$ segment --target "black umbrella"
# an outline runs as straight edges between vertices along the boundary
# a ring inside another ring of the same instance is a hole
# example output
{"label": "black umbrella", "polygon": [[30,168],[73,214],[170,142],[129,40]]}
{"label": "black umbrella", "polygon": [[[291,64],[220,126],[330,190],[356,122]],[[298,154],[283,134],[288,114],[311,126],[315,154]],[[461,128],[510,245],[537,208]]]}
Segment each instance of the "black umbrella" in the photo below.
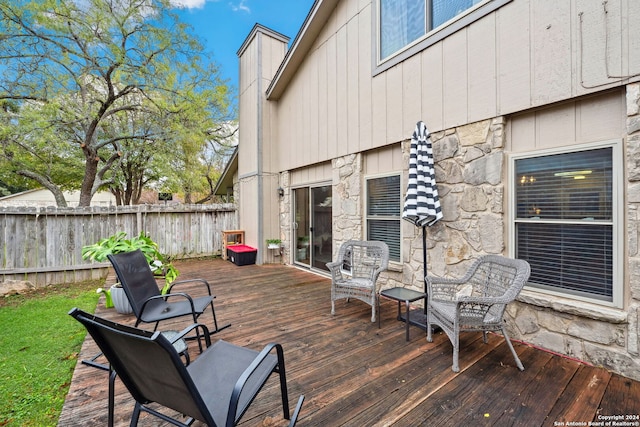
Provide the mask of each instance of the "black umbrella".
{"label": "black umbrella", "polygon": [[[428,129],[423,122],[419,121],[413,134],[411,144],[409,166],[408,188],[406,192],[402,218],[422,228],[424,277],[426,277],[427,271],[426,227],[432,225],[442,218],[442,213],[435,178],[433,152]],[[424,285],[426,293],[426,281]]]}

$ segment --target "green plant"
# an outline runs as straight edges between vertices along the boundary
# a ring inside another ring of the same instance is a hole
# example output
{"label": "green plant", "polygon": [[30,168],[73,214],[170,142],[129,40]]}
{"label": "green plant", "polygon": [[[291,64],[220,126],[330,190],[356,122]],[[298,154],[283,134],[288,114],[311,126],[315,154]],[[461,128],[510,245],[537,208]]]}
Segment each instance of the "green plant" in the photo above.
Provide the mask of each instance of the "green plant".
{"label": "green plant", "polygon": [[111,295],[111,292],[109,288],[99,288],[95,291],[99,294],[101,293],[105,295],[105,307],[108,308],[113,308],[114,306]]}
{"label": "green plant", "polygon": [[160,252],[158,244],[143,232],[128,240],[126,232],[120,232],[108,237],[100,240],[95,244],[84,246],[81,251],[83,259],[99,262],[103,262],[107,260],[107,255],[133,251],[139,249],[141,250],[155,275],[163,275],[165,278],[165,285],[162,290],[162,293],[166,293],[170,285],[177,277],[179,273],[170,261],[168,257]]}
{"label": "green plant", "polygon": [[279,239],[267,239],[266,242],[269,246],[269,244],[275,245],[279,245],[281,244],[281,240]]}

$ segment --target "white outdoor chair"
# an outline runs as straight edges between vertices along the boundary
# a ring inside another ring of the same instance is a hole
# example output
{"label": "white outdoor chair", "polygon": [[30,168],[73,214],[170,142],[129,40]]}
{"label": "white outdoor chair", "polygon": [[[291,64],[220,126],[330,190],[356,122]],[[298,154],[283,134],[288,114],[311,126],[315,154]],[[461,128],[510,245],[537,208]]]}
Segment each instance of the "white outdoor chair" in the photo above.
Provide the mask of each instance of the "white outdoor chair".
{"label": "white outdoor chair", "polygon": [[356,298],[372,306],[372,322],[376,321],[377,293],[376,282],[380,273],[388,268],[389,251],[386,243],[379,241],[363,241],[349,240],[341,245],[336,261],[326,264],[332,274],[331,299],[331,314],[335,315],[335,300]]}
{"label": "white outdoor chair", "polygon": [[501,331],[512,353],[518,369],[525,370],[515,351],[504,326],[503,316],[506,306],[517,297],[530,275],[530,267],[528,262],[495,255],[485,255],[476,260],[461,279],[448,279],[433,277],[426,277],[428,303],[427,326],[427,341],[432,342],[432,325],[440,326],[449,338],[453,346],[453,372],[459,372],[458,358],[459,354],[459,333],[465,331],[483,331],[483,339],[486,344],[488,331]]}

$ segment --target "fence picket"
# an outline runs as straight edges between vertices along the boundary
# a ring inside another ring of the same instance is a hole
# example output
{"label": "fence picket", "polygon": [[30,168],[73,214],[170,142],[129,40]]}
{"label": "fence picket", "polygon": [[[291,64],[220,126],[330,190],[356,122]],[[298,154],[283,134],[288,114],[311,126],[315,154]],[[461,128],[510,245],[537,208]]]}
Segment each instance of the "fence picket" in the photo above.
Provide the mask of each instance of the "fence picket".
{"label": "fence picket", "polygon": [[[28,280],[37,285],[50,285],[70,277],[89,278],[97,276],[90,262],[82,259],[81,248],[121,231],[132,237],[143,231],[158,243],[161,251],[173,258],[184,258],[217,255],[221,254],[222,244],[220,236],[222,230],[237,229],[237,212],[232,204],[216,205],[144,205],[117,207],[71,208],[44,208],[0,207],[0,282],[8,280]],[[105,269],[104,264],[95,264],[95,269]]]}

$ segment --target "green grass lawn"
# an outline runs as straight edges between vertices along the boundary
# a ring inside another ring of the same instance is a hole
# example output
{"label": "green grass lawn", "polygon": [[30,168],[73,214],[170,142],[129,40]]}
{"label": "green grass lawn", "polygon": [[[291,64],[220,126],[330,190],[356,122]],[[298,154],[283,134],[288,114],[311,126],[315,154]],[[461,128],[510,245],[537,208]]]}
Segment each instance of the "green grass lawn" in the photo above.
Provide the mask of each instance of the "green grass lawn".
{"label": "green grass lawn", "polygon": [[74,284],[58,285],[20,295],[0,297],[0,426],[56,426],[70,383],[80,348],[86,333],[82,325],[66,314],[73,306],[94,313],[99,296],[95,291],[104,281],[93,281]]}

